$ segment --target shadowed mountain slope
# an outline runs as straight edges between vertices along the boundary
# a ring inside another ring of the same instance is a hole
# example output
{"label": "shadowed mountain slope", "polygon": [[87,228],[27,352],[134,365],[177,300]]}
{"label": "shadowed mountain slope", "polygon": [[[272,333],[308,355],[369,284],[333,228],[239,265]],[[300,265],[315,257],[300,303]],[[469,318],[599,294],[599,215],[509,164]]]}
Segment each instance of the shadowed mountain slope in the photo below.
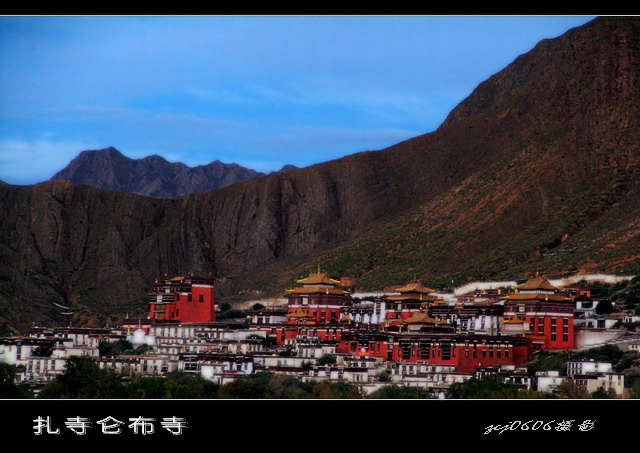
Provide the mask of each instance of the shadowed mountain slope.
{"label": "shadowed mountain slope", "polygon": [[640,19],[626,18],[599,18],[558,38],[544,41],[482,84],[451,113],[438,130],[376,152],[364,152],[310,167],[271,174],[213,191],[168,200],[111,192],[54,180],[28,187],[0,186],[0,315],[9,325],[22,327],[33,321],[58,323],[67,320],[53,302],[76,309],[75,323],[104,322],[109,314],[145,313],[145,293],[154,279],[164,274],[213,273],[218,279],[217,296],[230,296],[242,291],[281,292],[292,277],[319,263],[334,275],[357,276],[360,287],[373,288],[402,283],[414,277],[442,285],[471,278],[522,275],[537,271],[562,273],[580,269],[639,272],[640,181]]}

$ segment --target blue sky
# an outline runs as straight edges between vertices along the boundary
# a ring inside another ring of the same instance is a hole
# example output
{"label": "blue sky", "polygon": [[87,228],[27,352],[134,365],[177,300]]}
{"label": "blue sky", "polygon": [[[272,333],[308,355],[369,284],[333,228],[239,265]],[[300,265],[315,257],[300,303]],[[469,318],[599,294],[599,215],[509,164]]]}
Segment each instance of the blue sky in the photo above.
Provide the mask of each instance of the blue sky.
{"label": "blue sky", "polygon": [[30,184],[49,179],[81,151],[113,146],[132,159],[154,154],[193,166],[219,159],[267,172],[289,164],[305,166],[365,150],[376,150],[437,128],[453,107],[469,95],[478,84],[535,46],[541,39],[555,37],[592,19],[588,16],[452,16],[92,16],[86,17],[0,16],[0,179],[13,184]]}

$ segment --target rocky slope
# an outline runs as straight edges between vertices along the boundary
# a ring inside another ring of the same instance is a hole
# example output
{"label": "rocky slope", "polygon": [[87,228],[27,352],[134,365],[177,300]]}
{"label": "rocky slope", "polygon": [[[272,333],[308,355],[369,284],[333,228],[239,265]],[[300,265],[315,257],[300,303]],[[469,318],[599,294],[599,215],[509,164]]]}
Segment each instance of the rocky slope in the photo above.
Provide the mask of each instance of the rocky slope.
{"label": "rocky slope", "polygon": [[226,164],[217,160],[205,165],[191,167],[179,162],[171,163],[160,156],[154,155],[139,159],[128,158],[111,146],[103,150],[83,151],[66,167],[51,178],[53,180],[66,180],[78,184],[83,184],[110,191],[127,192],[158,197],[178,197],[191,193],[204,192],[213,190],[263,175],[264,174],[235,164]]}
{"label": "rocky slope", "polygon": [[471,278],[526,274],[530,272],[562,273],[582,268],[629,272],[640,271],[640,210],[640,149],[640,21],[636,18],[600,18],[552,40],[546,40],[483,83],[453,111],[438,130],[379,151],[360,153],[319,165],[272,174],[210,192],[165,199],[109,192],[56,180],[28,187],[1,186],[0,196],[0,316],[10,325],[23,327],[33,321],[54,323],[68,320],[54,303],[76,310],[75,322],[106,321],[108,316],[145,312],[145,292],[157,275],[212,272],[218,279],[217,295],[228,296],[243,291],[281,291],[292,276],[319,262],[334,274],[355,276],[362,287],[380,287],[418,276],[428,283]]}

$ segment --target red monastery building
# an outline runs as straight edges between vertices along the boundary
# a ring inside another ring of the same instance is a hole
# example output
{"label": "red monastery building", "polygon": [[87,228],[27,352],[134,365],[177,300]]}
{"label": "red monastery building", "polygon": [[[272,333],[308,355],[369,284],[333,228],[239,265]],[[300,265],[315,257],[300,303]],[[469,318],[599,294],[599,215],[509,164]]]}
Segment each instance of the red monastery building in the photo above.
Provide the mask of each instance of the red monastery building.
{"label": "red monastery building", "polygon": [[574,335],[574,319],[575,303],[569,298],[561,294],[561,289],[550,284],[546,278],[538,276],[515,287],[515,292],[505,297],[504,316],[502,331],[505,335],[523,336],[530,339],[532,351],[543,349],[559,350],[575,348]]}
{"label": "red monastery building", "polygon": [[185,277],[179,276],[153,285],[153,290],[148,296],[150,307],[149,317],[153,320],[169,320],[181,322],[191,322],[198,323],[215,321],[214,283],[212,278],[196,277]]}
{"label": "red monastery building", "polygon": [[322,340],[339,340],[341,333],[349,327],[344,322],[340,322],[341,318],[341,312],[344,307],[351,307],[353,303],[351,295],[340,287],[340,282],[329,277],[327,272],[322,272],[319,267],[316,273],[312,272],[308,277],[296,281],[300,286],[286,290],[288,295],[287,324],[273,327],[271,333],[276,339],[277,344],[283,344],[286,340],[295,338],[301,335],[316,337]]}
{"label": "red monastery building", "polygon": [[312,273],[306,278],[296,281],[301,286],[286,290],[289,298],[288,305],[288,324],[319,324],[336,323],[340,320],[342,307],[353,305],[351,294],[339,287],[340,282],[329,277],[327,272],[321,272],[319,267],[316,273]]}
{"label": "red monastery building", "polygon": [[386,318],[385,323],[392,325],[400,324],[403,321],[412,318],[417,314],[426,312],[429,305],[437,304],[438,298],[433,294],[435,290],[428,288],[417,282],[413,282],[393,290],[400,293],[399,295],[386,296],[384,299],[386,303]]}
{"label": "red monastery building", "polygon": [[406,333],[396,333],[381,331],[353,331],[342,333],[337,352],[342,353],[350,353],[363,356],[379,356],[385,360],[392,361],[424,362],[435,365],[454,365],[457,372],[473,372],[479,367],[507,365],[522,365],[528,361],[529,353],[529,340],[525,338],[500,336],[423,333],[414,334]]}

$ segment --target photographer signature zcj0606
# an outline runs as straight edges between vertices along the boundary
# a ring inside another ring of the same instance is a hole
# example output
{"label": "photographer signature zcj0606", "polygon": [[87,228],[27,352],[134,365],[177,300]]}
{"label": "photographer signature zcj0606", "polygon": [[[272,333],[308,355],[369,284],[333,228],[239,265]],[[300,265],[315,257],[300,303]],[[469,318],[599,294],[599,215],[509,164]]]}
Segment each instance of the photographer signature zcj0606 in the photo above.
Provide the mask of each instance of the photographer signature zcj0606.
{"label": "photographer signature zcj0606", "polygon": [[[496,433],[501,434],[505,432],[512,431],[563,431],[567,432],[572,430],[575,420],[560,420],[562,421],[552,420],[547,422],[540,420],[531,420],[524,422],[517,420],[503,425],[491,425],[485,428],[484,434]],[[585,420],[577,426],[578,431],[584,432],[589,431],[595,427],[595,420]]]}

